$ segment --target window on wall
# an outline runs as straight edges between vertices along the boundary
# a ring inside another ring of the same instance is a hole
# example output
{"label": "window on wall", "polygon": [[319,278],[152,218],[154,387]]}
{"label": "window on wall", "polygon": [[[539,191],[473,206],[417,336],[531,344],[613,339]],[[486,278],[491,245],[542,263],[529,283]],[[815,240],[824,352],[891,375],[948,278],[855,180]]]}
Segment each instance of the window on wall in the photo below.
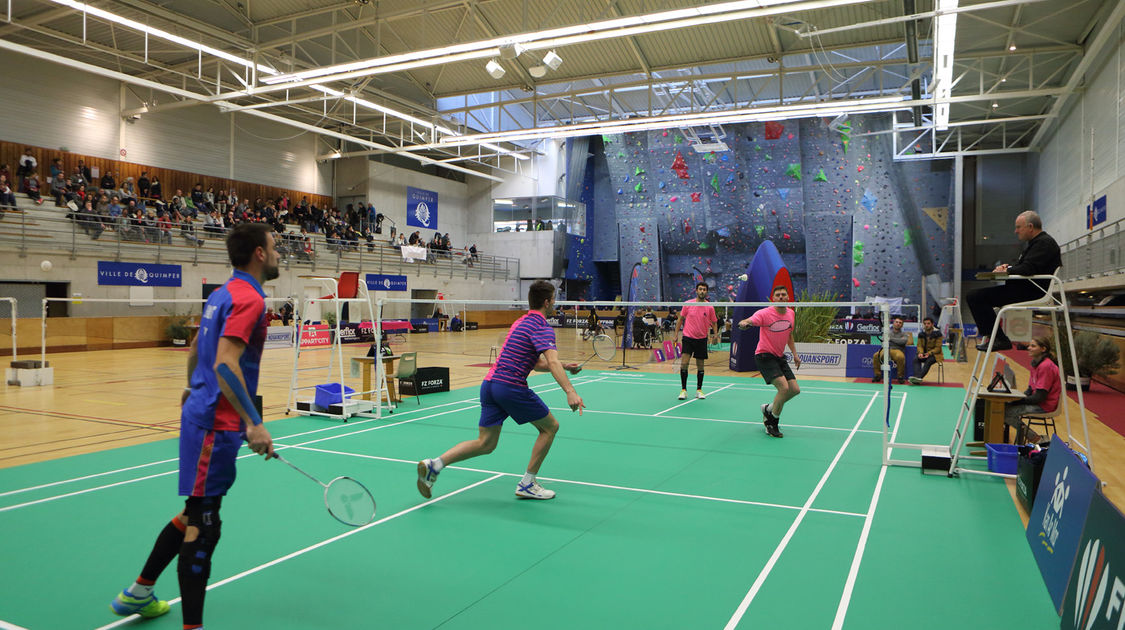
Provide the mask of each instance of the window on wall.
{"label": "window on wall", "polygon": [[569,201],[555,196],[505,198],[493,200],[494,230],[498,232],[539,231],[547,230],[560,231],[579,236],[585,236],[585,206],[582,202]]}

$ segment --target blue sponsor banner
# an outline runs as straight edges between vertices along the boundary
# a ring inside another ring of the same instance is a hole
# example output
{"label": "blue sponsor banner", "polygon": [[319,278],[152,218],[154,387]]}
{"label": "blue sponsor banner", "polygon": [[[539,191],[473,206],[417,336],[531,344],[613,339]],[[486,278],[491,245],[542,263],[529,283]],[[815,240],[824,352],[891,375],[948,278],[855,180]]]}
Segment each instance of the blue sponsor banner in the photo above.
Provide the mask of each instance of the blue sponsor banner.
{"label": "blue sponsor banner", "polygon": [[[867,344],[847,344],[846,376],[852,378],[874,378],[874,365],[873,358],[876,352],[882,348],[881,342],[879,345]],[[905,352],[906,364],[906,375],[910,376],[913,371],[913,364],[917,354],[916,346],[908,345]],[[892,378],[897,374],[892,366]]]}
{"label": "blue sponsor banner", "polygon": [[1063,608],[1060,628],[1064,630],[1114,630],[1125,627],[1125,545],[1121,534],[1125,529],[1125,516],[1100,492],[1095,492],[1093,496]]}
{"label": "blue sponsor banner", "polygon": [[403,275],[371,274],[366,274],[365,279],[368,290],[397,291],[407,291],[407,276]]}
{"label": "blue sponsor banner", "polygon": [[407,225],[436,230],[438,223],[438,193],[413,187],[407,187]]}
{"label": "blue sponsor banner", "polygon": [[143,263],[98,261],[98,285],[151,286],[176,287],[182,286],[182,265]]}
{"label": "blue sponsor banner", "polygon": [[1095,200],[1092,206],[1086,205],[1087,217],[1087,229],[1091,229],[1100,224],[1105,222],[1107,214],[1107,196],[1103,196]]}
{"label": "blue sponsor banner", "polygon": [[1098,486],[1098,480],[1080,458],[1056,435],[1052,440],[1030,517],[1026,535],[1056,610],[1061,609],[1085,525],[1092,498]]}

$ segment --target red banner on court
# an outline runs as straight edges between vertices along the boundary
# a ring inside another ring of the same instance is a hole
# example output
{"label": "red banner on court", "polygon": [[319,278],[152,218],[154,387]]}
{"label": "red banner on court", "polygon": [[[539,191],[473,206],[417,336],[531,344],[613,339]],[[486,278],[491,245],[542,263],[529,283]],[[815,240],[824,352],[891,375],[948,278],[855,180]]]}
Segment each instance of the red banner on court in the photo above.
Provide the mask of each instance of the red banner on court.
{"label": "red banner on court", "polygon": [[332,340],[330,327],[323,324],[317,325],[309,325],[301,327],[301,336],[300,343],[302,348],[318,347],[331,345]]}

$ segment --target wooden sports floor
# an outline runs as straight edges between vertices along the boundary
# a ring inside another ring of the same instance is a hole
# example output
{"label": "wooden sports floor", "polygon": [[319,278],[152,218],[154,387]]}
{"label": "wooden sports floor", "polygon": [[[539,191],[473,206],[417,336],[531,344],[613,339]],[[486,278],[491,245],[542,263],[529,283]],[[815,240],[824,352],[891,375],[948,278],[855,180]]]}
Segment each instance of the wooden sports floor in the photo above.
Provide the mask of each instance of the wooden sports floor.
{"label": "wooden sports floor", "polygon": [[[384,419],[347,422],[284,415],[293,355],[287,351],[266,351],[261,387],[271,432],[291,460],[324,479],[346,473],[371,487],[379,504],[378,520],[365,528],[348,529],[326,515],[317,485],[279,464],[246,456],[224,510],[224,526],[207,601],[208,627],[571,628],[579,627],[712,628],[790,627],[795,628],[1054,628],[1059,624],[1023,536],[1021,516],[1006,482],[994,478],[922,476],[917,469],[881,467],[879,453],[885,417],[882,390],[868,383],[801,378],[804,391],[783,413],[784,440],[766,437],[756,408],[772,396],[759,378],[727,372],[723,353],[709,361],[705,400],[678,401],[678,367],[657,362],[618,372],[595,360],[574,380],[589,409],[572,415],[548,374],[532,380],[563,426],[540,476],[560,496],[551,502],[518,501],[512,492],[529,453],[533,430],[508,425],[496,452],[443,471],[429,502],[414,490],[414,463],[476,434],[476,391],[491,347],[502,330],[468,332],[409,335],[394,348],[420,352],[420,364],[450,366],[454,391],[407,400]],[[161,348],[51,355],[57,385],[45,388],[6,387],[0,397],[0,555],[6,561],[0,591],[0,621],[25,628],[99,627],[119,621],[108,610],[109,599],[135,577],[159,529],[181,505],[174,486],[179,394],[184,382],[185,352]],[[955,387],[895,386],[890,398],[890,427],[904,441],[947,442],[964,391]],[[557,331],[563,358],[583,359],[589,348],[572,331]],[[124,622],[130,627],[179,628],[179,606],[162,619]],[[1120,464],[1104,456],[1098,467],[1112,499]],[[174,569],[157,584],[159,596],[178,601]],[[1092,421],[1095,445],[1121,437]],[[327,351],[302,354],[308,366],[326,359]],[[43,605],[44,588],[67,605]],[[946,369],[947,380],[957,378],[964,364]]]}

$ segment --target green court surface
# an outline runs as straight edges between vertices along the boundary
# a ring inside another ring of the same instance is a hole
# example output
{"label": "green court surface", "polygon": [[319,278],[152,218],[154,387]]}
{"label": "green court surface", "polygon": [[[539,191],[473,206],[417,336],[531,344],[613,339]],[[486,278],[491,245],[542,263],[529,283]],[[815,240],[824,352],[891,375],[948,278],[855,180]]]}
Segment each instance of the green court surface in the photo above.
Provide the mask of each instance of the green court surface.
{"label": "green court surface", "polygon": [[[444,470],[428,502],[415,489],[415,463],[477,434],[476,388],[426,396],[420,408],[411,401],[383,419],[343,423],[302,416],[267,425],[289,460],[324,479],[347,474],[370,486],[379,504],[378,519],[364,528],[348,529],[325,513],[319,487],[282,464],[248,456],[239,463],[239,478],[223,506],[223,527],[206,604],[207,628],[573,629],[578,628],[1056,628],[1059,623],[1024,537],[1019,515],[1003,482],[996,478],[924,476],[915,468],[881,467],[883,393],[875,385],[803,381],[803,395],[788,404],[782,418],[783,440],[764,433],[758,407],[772,398],[772,389],[751,378],[707,378],[708,399],[678,401],[678,375],[585,372],[574,380],[588,407],[582,416],[565,409],[565,398],[546,374],[531,380],[563,425],[539,477],[559,497],[546,503],[515,499],[515,484],[524,471],[535,431],[508,421],[496,452]],[[182,504],[176,493],[176,440],[166,441],[0,470],[0,555],[3,559],[0,620],[27,628],[95,628],[121,621],[108,610],[109,600],[136,577],[157,533]],[[895,387],[889,417],[902,442],[948,443],[963,391],[944,387]],[[154,620],[124,620],[124,627],[180,628],[178,599],[170,614]],[[174,563],[156,586],[161,598],[178,598]]]}

